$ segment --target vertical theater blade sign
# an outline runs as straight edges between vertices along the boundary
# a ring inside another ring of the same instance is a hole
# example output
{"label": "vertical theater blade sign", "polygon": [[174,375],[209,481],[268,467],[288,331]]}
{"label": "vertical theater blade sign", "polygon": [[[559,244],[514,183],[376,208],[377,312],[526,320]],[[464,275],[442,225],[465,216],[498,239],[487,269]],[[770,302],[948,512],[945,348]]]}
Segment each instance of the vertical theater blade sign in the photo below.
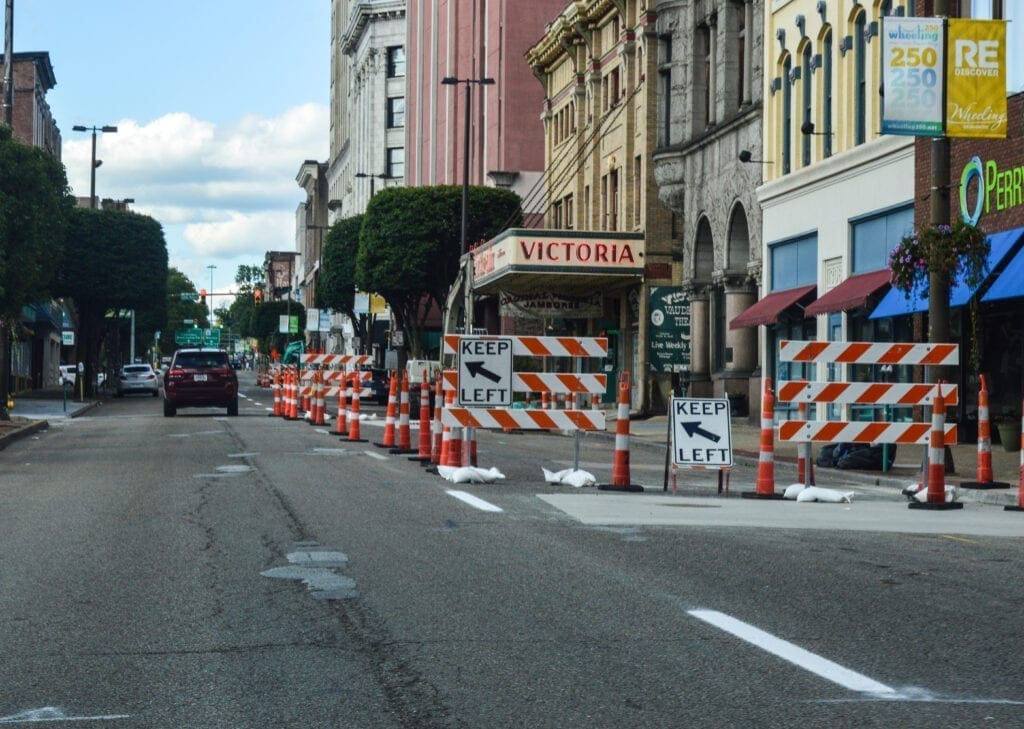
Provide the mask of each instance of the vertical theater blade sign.
{"label": "vertical theater blade sign", "polygon": [[650,371],[664,373],[674,373],[690,367],[691,357],[691,318],[690,303],[681,286],[651,286],[650,291],[649,309],[650,315],[648,334],[648,359]]}

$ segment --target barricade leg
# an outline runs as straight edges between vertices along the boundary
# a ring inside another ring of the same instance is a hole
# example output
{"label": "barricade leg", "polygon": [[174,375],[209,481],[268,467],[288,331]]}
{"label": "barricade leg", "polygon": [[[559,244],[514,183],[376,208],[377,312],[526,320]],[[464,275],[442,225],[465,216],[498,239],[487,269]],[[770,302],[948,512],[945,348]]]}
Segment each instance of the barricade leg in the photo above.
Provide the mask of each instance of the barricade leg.
{"label": "barricade leg", "polygon": [[1024,512],[1024,411],[1022,411],[1022,428],[1019,475],[1018,501],[1015,506],[1006,506],[1003,510],[1012,511]]}
{"label": "barricade leg", "polygon": [[771,377],[765,379],[762,403],[760,448],[756,488],[755,492],[742,492],[741,496],[745,498],[772,499],[782,499],[783,495],[775,492],[774,462],[774,396]]}
{"label": "barricade leg", "polygon": [[941,387],[938,396],[933,399],[932,424],[930,435],[927,494],[924,502],[913,500],[907,506],[912,509],[947,510],[963,509],[963,503],[955,501],[946,502],[945,483],[945,461],[944,457],[945,443],[945,401],[941,394]]}
{"label": "barricade leg", "polygon": [[[806,486],[810,486],[815,485],[814,466],[811,441],[798,443],[798,473],[797,482]],[[798,403],[798,411],[800,420],[807,421],[808,411],[808,405],[804,402]]]}
{"label": "barricade leg", "polygon": [[631,388],[630,383],[630,376],[628,372],[622,372],[619,381],[618,404],[616,427],[615,450],[613,458],[612,479],[610,484],[600,484],[597,489],[604,490],[631,492],[644,492],[643,486],[631,484],[630,467],[629,433]]}
{"label": "barricade leg", "polygon": [[991,429],[987,383],[984,375],[980,375],[980,387],[978,399],[978,435],[977,446],[978,460],[976,481],[965,481],[960,484],[962,488],[979,489],[1009,488],[1010,484],[1005,482],[997,482],[993,480],[991,445]]}

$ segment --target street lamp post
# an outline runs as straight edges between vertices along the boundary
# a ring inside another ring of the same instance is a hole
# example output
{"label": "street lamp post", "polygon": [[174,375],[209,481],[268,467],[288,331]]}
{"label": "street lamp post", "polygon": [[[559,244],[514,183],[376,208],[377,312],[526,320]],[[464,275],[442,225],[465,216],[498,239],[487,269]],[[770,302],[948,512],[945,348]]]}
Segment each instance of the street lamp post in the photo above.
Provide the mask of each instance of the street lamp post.
{"label": "street lamp post", "polygon": [[370,198],[372,199],[375,193],[375,186],[374,179],[380,179],[386,181],[395,178],[387,173],[377,174],[373,174],[361,172],[358,172],[353,174],[355,178],[369,178],[370,182]]}
{"label": "street lamp post", "polygon": [[214,324],[214,316],[213,293],[214,289],[213,278],[213,271],[218,266],[211,264],[205,267],[210,270],[210,288],[208,296],[210,308],[210,327],[213,328]]}
{"label": "street lamp post", "polygon": [[92,137],[91,167],[90,172],[90,209],[96,209],[95,182],[95,171],[103,162],[96,159],[97,132],[111,133],[115,133],[119,130],[116,126],[108,125],[104,125],[100,127],[93,126],[89,127],[82,125],[73,125],[72,130],[82,132],[91,131]]}
{"label": "street lamp post", "polygon": [[467,232],[468,221],[469,173],[471,87],[474,84],[485,85],[494,85],[494,79],[485,77],[460,79],[455,77],[444,77],[441,82],[444,85],[465,84],[464,130],[463,151],[460,244],[461,255],[467,258],[464,283],[464,333],[468,335],[472,334],[473,312],[473,302],[472,283],[473,269],[471,256],[467,257],[468,250]]}

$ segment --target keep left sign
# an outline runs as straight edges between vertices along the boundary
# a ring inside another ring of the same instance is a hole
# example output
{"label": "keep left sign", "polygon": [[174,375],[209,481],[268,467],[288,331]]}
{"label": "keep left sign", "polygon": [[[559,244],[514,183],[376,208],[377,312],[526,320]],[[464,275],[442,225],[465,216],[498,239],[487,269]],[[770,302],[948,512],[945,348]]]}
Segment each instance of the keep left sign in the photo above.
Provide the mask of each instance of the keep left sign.
{"label": "keep left sign", "polygon": [[513,341],[511,337],[462,337],[459,342],[458,392],[460,406],[512,407],[512,383]]}

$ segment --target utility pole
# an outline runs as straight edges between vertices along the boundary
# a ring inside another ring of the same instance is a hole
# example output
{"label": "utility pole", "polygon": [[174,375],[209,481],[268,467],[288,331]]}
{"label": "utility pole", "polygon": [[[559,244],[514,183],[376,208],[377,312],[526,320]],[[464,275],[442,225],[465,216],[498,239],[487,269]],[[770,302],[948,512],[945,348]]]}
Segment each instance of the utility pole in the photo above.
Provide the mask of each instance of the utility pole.
{"label": "utility pole", "polygon": [[[934,225],[948,225],[950,221],[950,139],[944,135],[930,140],[930,215],[929,224]],[[933,343],[944,343],[949,341],[950,329],[949,295],[950,291],[949,274],[933,271],[929,272],[929,307],[928,342]],[[947,17],[949,13],[949,0],[934,0],[934,17]]]}
{"label": "utility pole", "polygon": [[4,57],[5,61],[3,104],[3,121],[9,127],[13,127],[13,4],[14,0],[6,0]]}

